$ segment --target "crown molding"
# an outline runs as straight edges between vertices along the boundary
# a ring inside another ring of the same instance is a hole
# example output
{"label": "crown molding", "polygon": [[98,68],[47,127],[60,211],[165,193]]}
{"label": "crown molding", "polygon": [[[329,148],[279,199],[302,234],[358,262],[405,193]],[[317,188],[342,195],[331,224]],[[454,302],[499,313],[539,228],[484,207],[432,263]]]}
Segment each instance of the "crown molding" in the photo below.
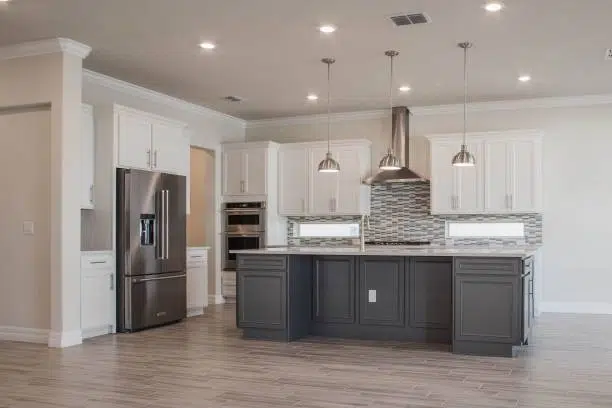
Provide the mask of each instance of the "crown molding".
{"label": "crown molding", "polygon": [[[565,97],[552,97],[514,100],[483,102],[476,102],[468,104],[468,112],[473,113],[511,110],[544,109],[571,107],[582,107],[612,104],[612,94],[575,96]],[[302,116],[247,121],[247,128],[276,127],[295,125],[301,125],[321,123],[327,119],[327,115],[308,115]],[[410,112],[415,116],[426,116],[458,114],[463,113],[463,104],[410,107]],[[383,118],[390,116],[389,110],[382,110],[362,111],[331,114],[331,122],[338,122],[352,120]]]}
{"label": "crown molding", "polygon": [[[247,128],[255,128],[280,126],[299,125],[319,123],[326,121],[329,115],[325,114],[317,114],[315,115],[309,115],[280,118],[264,119],[247,121]],[[357,120],[377,119],[387,117],[389,116],[389,110],[372,110],[370,111],[362,111],[338,113],[334,113],[329,116],[331,122],[337,122]]]}
{"label": "crown molding", "polygon": [[155,91],[124,81],[102,74],[87,69],[83,69],[83,80],[88,83],[97,85],[123,93],[184,111],[201,115],[232,121],[242,127],[246,127],[246,121],[196,104]]}
{"label": "crown molding", "polygon": [[76,56],[82,59],[86,58],[91,51],[91,47],[73,40],[64,38],[53,38],[0,47],[0,60],[5,60],[42,55],[57,53],[64,53]]}

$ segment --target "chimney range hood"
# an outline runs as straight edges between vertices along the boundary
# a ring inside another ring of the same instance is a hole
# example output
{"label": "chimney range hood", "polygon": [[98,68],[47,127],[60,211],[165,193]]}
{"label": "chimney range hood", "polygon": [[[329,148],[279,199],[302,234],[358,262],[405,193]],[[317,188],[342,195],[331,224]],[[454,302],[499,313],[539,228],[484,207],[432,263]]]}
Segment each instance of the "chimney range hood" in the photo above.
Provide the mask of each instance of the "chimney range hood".
{"label": "chimney range hood", "polygon": [[410,112],[407,107],[401,106],[392,108],[392,149],[399,159],[402,167],[397,170],[389,170],[381,171],[377,174],[364,180],[365,184],[371,185],[393,183],[402,183],[426,181],[426,179],[408,168],[409,164],[409,118]]}

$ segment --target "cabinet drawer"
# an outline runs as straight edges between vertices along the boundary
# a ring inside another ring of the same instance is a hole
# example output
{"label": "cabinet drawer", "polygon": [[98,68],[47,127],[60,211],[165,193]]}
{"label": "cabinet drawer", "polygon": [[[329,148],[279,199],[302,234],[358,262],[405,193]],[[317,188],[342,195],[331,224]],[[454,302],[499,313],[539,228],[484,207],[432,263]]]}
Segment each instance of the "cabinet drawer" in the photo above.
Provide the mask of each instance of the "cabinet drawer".
{"label": "cabinet drawer", "polygon": [[81,254],[81,269],[114,269],[115,265],[114,262],[114,258],[111,252],[85,252]]}
{"label": "cabinet drawer", "polygon": [[286,270],[287,264],[287,257],[283,256],[242,256],[238,255],[238,269],[247,269],[270,270]]}
{"label": "cabinet drawer", "polygon": [[520,259],[516,258],[455,258],[454,268],[455,274],[473,274],[496,275],[520,275]]}

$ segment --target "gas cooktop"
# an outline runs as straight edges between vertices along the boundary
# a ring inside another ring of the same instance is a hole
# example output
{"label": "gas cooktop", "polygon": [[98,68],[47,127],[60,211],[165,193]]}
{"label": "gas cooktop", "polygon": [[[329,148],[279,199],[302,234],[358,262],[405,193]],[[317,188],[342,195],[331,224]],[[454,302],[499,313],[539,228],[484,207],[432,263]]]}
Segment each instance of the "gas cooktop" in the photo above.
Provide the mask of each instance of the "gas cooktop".
{"label": "gas cooktop", "polygon": [[432,244],[428,241],[367,241],[366,240],[365,245],[378,246],[424,246]]}

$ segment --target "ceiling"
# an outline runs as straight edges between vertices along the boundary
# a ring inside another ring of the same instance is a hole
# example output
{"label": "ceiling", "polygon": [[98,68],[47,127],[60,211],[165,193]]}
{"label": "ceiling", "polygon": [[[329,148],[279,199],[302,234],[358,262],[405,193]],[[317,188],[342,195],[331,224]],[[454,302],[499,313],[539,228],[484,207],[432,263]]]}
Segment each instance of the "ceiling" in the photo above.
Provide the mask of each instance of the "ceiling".
{"label": "ceiling", "polygon": [[[485,0],[103,0],[13,0],[0,8],[0,46],[51,37],[66,37],[89,45],[94,49],[84,63],[86,68],[152,89],[244,119],[258,119],[325,112],[326,68],[319,59],[332,55],[337,61],[332,67],[332,110],[337,112],[379,109],[388,106],[388,60],[383,51],[394,48],[401,53],[396,61],[396,87],[407,83],[413,88],[408,94],[396,94],[396,103],[417,106],[457,103],[463,100],[462,51],[456,47],[457,42],[468,40],[475,44],[470,53],[470,101],[483,101],[612,93],[612,61],[604,61],[605,48],[612,48],[612,0],[505,0],[505,9],[499,14],[487,13],[482,7]],[[433,22],[427,25],[396,27],[389,19],[390,15],[425,11]],[[316,27],[323,23],[333,23],[339,30],[331,35],[321,34]],[[197,44],[206,40],[216,42],[215,51],[202,51]],[[234,94],[246,99],[238,103],[225,102],[222,97]],[[530,83],[519,83],[516,76],[526,73],[534,77]],[[318,102],[306,102],[306,96],[311,91],[322,96]]]}

